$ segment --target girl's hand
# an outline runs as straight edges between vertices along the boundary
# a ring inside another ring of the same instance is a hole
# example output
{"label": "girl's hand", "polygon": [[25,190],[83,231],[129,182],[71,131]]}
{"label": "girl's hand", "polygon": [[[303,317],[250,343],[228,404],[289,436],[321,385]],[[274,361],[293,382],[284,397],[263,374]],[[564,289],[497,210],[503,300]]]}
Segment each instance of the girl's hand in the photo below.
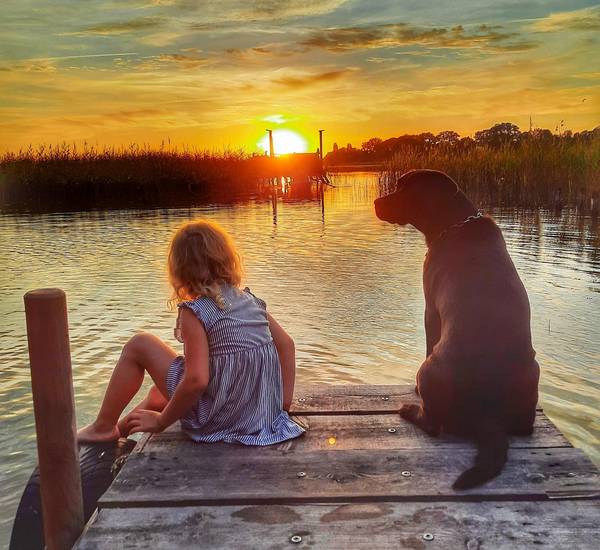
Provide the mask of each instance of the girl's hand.
{"label": "girl's hand", "polygon": [[141,409],[131,412],[128,416],[129,435],[138,432],[150,432],[155,433],[162,432],[165,428],[161,421],[161,413],[156,411]]}

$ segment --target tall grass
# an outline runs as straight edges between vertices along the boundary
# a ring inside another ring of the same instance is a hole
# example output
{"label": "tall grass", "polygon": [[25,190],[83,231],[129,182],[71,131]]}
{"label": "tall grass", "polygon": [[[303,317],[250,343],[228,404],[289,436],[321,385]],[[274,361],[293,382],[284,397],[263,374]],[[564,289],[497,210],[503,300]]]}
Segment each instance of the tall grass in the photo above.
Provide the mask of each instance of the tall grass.
{"label": "tall grass", "polygon": [[109,148],[99,149],[87,146],[81,148],[63,144],[55,147],[30,148],[16,153],[7,153],[0,157],[0,210],[56,211],[101,208],[115,208],[190,205],[207,198],[224,201],[256,191],[258,182],[253,165],[247,162],[249,157],[241,151],[216,152],[178,149],[164,146],[154,151],[148,147]]}
{"label": "tall grass", "polygon": [[428,149],[407,148],[398,152],[386,162],[382,180],[383,192],[395,189],[396,180],[403,173],[411,169],[425,168],[442,170],[455,179],[463,190],[477,203],[494,206],[551,206],[565,204],[599,208],[600,200],[600,135],[588,140],[527,140],[517,145],[509,144],[499,147],[492,147],[479,145],[463,149],[455,146],[439,146]]}

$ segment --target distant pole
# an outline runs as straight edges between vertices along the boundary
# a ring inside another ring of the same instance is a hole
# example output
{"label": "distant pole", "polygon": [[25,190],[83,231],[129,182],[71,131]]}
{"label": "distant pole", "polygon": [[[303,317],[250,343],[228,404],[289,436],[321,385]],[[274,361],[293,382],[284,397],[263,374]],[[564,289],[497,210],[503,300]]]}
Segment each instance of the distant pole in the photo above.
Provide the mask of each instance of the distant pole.
{"label": "distant pole", "polygon": [[323,134],[324,130],[320,128],[319,133],[319,146],[320,158],[322,161],[323,157]]}
{"label": "distant pole", "polygon": [[268,132],[269,138],[270,157],[274,157],[275,156],[273,140],[273,135],[272,130],[268,129],[266,131]]}
{"label": "distant pole", "polygon": [[81,482],[76,434],[76,425],[66,301],[66,294],[61,289],[40,289],[28,292],[24,296],[37,441],[45,543],[48,550],[66,550],[72,547],[84,528],[84,519]]}

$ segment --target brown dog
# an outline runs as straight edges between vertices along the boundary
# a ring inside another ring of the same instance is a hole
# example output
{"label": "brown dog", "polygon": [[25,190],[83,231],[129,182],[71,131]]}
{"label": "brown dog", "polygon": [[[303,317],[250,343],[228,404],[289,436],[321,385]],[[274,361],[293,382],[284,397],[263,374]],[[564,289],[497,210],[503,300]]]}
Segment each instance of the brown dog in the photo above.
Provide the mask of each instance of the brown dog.
{"label": "brown dog", "polygon": [[478,454],[473,467],[461,474],[452,487],[459,489],[474,487],[498,475],[507,459],[508,434],[528,435],[532,433],[538,394],[539,369],[531,343],[529,302],[526,292],[508,253],[500,230],[490,217],[482,217],[452,179],[442,172],[430,170],[413,170],[399,178],[396,191],[375,201],[376,214],[382,220],[402,225],[411,224],[424,234],[429,248],[424,264],[425,319],[427,356],[417,375],[417,390],[423,401],[422,406],[404,405],[400,411],[401,416],[417,425],[429,434],[436,435],[441,431],[475,437],[478,445]]}

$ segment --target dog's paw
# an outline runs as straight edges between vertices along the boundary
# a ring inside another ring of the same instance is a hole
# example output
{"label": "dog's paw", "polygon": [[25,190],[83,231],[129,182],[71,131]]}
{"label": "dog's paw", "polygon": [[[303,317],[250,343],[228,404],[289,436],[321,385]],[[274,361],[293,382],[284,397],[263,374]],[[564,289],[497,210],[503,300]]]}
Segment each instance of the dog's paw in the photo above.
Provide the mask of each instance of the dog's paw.
{"label": "dog's paw", "polygon": [[422,408],[418,405],[412,404],[405,404],[400,408],[399,413],[401,417],[414,423],[419,416]]}

